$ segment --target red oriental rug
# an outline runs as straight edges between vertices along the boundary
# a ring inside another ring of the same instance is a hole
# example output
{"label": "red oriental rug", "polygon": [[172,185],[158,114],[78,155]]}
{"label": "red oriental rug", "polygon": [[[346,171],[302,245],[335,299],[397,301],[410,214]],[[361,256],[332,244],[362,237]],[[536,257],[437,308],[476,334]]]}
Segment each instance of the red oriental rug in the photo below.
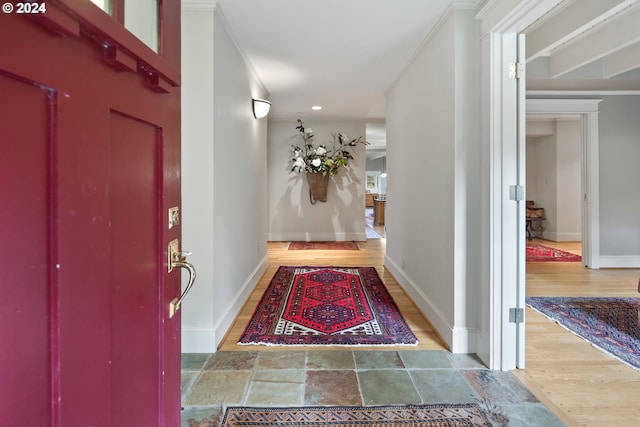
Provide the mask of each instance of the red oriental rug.
{"label": "red oriental rug", "polygon": [[250,407],[228,407],[225,412],[221,427],[295,426],[350,427],[359,426],[398,427],[402,426],[423,427],[479,427],[504,426],[508,425],[508,419],[502,412],[486,410],[477,404],[426,404],[426,405],[335,407],[256,408]]}
{"label": "red oriental rug", "polygon": [[277,271],[260,301],[255,312],[238,344],[243,345],[331,345],[354,346],[385,345],[416,345],[418,340],[405,321],[374,267],[290,267],[282,266]]}
{"label": "red oriental rug", "polygon": [[526,261],[531,262],[581,262],[581,256],[550,247],[540,244],[526,244]]}
{"label": "red oriental rug", "polygon": [[359,247],[357,243],[353,241],[339,241],[317,242],[310,242],[296,241],[290,243],[287,250],[359,250]]}

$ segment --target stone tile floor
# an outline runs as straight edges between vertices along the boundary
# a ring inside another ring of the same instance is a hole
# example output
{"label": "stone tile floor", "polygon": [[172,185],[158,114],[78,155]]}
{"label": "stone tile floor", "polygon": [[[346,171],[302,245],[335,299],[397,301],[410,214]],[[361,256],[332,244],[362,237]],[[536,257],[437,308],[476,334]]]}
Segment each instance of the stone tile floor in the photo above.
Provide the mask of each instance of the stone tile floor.
{"label": "stone tile floor", "polygon": [[488,370],[472,355],[455,355],[445,351],[361,351],[337,350],[279,351],[259,350],[261,351],[218,352],[214,354],[182,354],[182,426],[195,427],[216,426],[225,406],[277,406],[378,405],[424,403],[481,403],[496,408],[509,418],[509,426],[564,426],[561,422],[520,383],[512,373]]}

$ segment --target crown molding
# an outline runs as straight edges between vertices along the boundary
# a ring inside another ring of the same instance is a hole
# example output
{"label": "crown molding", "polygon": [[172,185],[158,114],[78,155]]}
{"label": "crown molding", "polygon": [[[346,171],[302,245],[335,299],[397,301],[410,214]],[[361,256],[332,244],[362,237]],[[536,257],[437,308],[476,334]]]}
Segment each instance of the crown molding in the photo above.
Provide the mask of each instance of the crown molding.
{"label": "crown molding", "polygon": [[248,57],[238,42],[236,37],[221,7],[215,8],[215,13],[218,17],[225,31],[226,32],[244,61],[249,71],[265,94],[264,97],[267,98],[270,94],[263,82],[260,78],[253,64]]}
{"label": "crown molding", "polygon": [[484,0],[454,0],[452,3],[452,7],[455,9],[470,10],[474,10],[478,9],[481,5],[483,1]]}
{"label": "crown molding", "polygon": [[439,17],[433,27],[397,74],[390,84],[384,92],[385,96],[391,92],[397,83],[414,61],[419,54],[431,40],[434,36],[441,28],[449,17],[457,10],[476,10],[482,4],[483,0],[455,0],[447,6],[447,7]]}
{"label": "crown molding", "polygon": [[182,0],[181,2],[182,10],[207,10],[212,11],[216,9],[217,0]]}

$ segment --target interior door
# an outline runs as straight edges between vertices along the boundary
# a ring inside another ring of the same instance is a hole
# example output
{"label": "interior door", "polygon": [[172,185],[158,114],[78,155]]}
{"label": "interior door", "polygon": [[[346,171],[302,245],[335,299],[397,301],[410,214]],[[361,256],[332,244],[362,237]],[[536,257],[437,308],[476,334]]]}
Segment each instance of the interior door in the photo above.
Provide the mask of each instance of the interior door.
{"label": "interior door", "polygon": [[169,316],[170,302],[180,295],[180,270],[168,271],[168,242],[180,238],[179,214],[174,214],[169,226],[169,209],[180,207],[180,27],[179,0],[164,0],[158,10],[160,43],[157,54],[124,28],[121,16],[112,17],[87,0],[49,0],[28,14],[3,7],[0,28],[0,227],[0,265],[4,309],[0,311],[0,379],[0,425],[83,426],[176,426],[180,424],[180,315]]}

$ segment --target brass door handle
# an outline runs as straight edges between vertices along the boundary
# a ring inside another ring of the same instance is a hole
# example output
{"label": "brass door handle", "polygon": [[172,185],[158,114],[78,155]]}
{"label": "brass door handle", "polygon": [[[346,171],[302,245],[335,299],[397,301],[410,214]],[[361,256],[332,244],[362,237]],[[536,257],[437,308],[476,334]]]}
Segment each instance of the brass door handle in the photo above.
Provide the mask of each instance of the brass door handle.
{"label": "brass door handle", "polygon": [[181,252],[178,250],[179,244],[177,240],[175,240],[169,243],[169,249],[168,253],[169,257],[168,270],[170,272],[175,268],[185,268],[189,273],[189,281],[184,291],[179,298],[174,298],[169,305],[169,317],[172,318],[180,309],[184,299],[193,286],[196,278],[196,269],[192,264],[186,261],[186,256],[192,254],[187,252]]}

